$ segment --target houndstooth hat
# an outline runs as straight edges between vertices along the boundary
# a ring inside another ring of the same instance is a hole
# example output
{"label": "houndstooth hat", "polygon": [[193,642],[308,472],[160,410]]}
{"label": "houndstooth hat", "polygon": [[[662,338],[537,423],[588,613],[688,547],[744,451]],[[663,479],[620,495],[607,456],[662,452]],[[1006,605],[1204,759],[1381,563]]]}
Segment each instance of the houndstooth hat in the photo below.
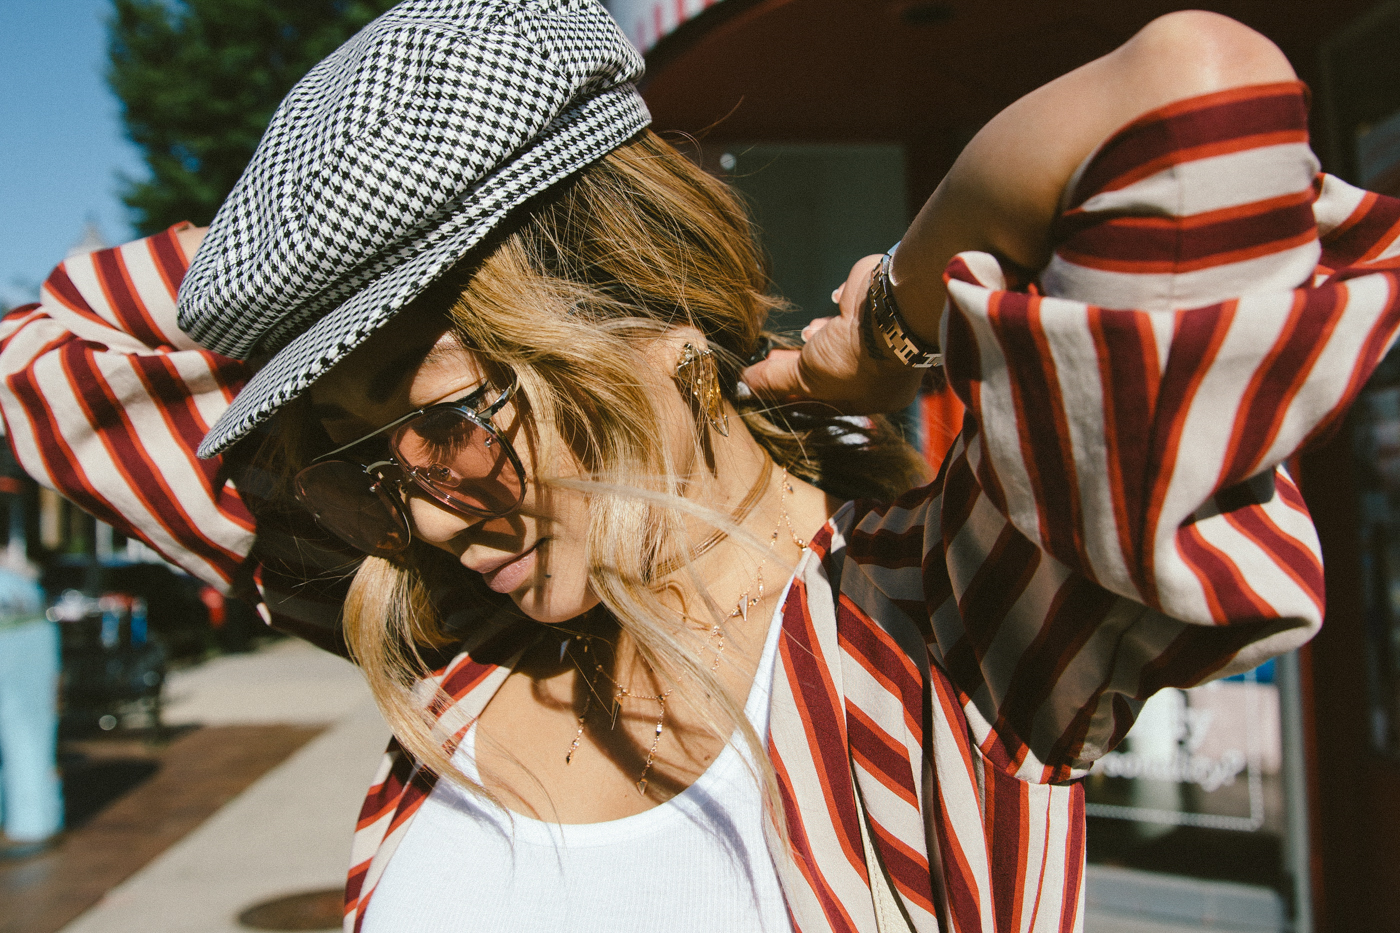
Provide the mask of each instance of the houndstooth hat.
{"label": "houndstooth hat", "polygon": [[247,169],[215,217],[179,291],[179,325],[195,340],[224,356],[268,359],[203,439],[198,455],[212,457],[249,433],[372,334],[524,202],[605,155],[646,126],[650,117],[633,83],[642,73],[641,59],[596,0],[407,0],[375,20],[305,76],[281,103]]}

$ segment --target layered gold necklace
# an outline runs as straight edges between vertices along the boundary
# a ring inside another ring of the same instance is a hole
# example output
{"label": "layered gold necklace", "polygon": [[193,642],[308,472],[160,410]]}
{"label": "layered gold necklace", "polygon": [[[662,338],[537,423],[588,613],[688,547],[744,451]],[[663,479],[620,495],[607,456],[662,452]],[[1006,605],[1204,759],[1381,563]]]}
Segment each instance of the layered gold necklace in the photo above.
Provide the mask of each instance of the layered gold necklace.
{"label": "layered gold necklace", "polygon": [[[648,778],[665,728],[666,704],[672,693],[670,689],[654,694],[640,693],[617,682],[607,671],[592,649],[593,635],[572,632],[561,647],[561,654],[567,654],[589,686],[583,709],[577,718],[577,729],[564,758],[566,765],[570,764],[581,742],[597,691],[598,677],[605,679],[613,687],[610,729],[615,728],[623,699],[656,702],[657,717],[644,765],[635,783],[639,794],[645,796],[649,783]],[[785,469],[780,484],[779,509],[782,518],[771,534],[767,550],[758,565],[753,579],[736,601],[735,607],[724,620],[711,628],[710,636],[716,645],[711,671],[718,670],[725,647],[724,624],[736,618],[747,622],[750,610],[761,602],[765,595],[763,568],[775,551],[781,531],[786,528],[794,544],[803,551],[809,543],[796,534],[786,507],[786,498],[794,492]],[[742,521],[761,497],[772,471],[772,460],[765,457],[765,469],[735,514],[736,522]],[[708,551],[728,535],[718,531],[691,553],[693,559]],[[582,663],[572,652],[571,641],[579,640],[588,663]]]}

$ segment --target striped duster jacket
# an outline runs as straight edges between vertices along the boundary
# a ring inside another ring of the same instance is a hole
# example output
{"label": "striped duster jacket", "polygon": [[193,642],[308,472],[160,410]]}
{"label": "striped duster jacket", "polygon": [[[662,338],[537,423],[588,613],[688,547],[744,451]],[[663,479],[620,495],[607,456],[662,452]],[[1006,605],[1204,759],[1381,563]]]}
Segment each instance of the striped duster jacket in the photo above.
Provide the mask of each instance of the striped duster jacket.
{"label": "striped duster jacket", "polygon": [[[1399,325],[1400,205],[1321,175],[1307,144],[1305,90],[1289,83],[1250,88],[1179,102],[1124,127],[1084,163],[1066,192],[1053,259],[1035,284],[1018,289],[989,254],[963,253],[949,266],[944,345],[948,379],[968,411],[963,430],[935,482],[892,503],[850,502],[822,530],[803,559],[786,605],[768,740],[790,842],[771,846],[795,929],[810,933],[877,929],[871,876],[883,874],[904,924],[920,932],[1069,931],[1082,927],[1085,810],[1078,778],[1124,735],[1150,693],[1241,671],[1304,642],[1321,625],[1323,581],[1319,548],[1304,502],[1282,464],[1338,418],[1387,349]],[[336,590],[309,581],[306,562],[335,556],[290,535],[304,520],[259,510],[257,471],[193,457],[199,439],[246,375],[243,365],[200,349],[174,327],[174,299],[186,262],[173,231],[67,261],[47,280],[40,303],[11,312],[0,331],[0,406],[9,440],[26,471],[223,589],[250,573],[268,620],[338,650]],[[347,891],[346,930],[357,929],[378,878],[435,780],[392,744],[360,815]],[[433,676],[453,700],[437,710],[445,735],[457,734],[486,704],[531,634],[517,622],[483,629]]]}

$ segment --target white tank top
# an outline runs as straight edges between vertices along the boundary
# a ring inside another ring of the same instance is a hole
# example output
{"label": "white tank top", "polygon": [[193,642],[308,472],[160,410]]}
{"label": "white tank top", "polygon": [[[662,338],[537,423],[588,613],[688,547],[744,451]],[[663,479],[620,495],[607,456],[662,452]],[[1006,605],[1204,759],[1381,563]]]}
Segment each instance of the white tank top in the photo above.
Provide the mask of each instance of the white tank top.
{"label": "white tank top", "polygon": [[[630,933],[790,933],[791,926],[763,833],[762,795],[748,764],[748,750],[735,738],[690,788],[658,807],[620,820],[589,824],[555,824],[510,813],[446,781],[439,781],[415,818],[372,895],[363,930],[367,933]],[[766,734],[785,589],[770,627],[745,712],[760,737]],[[452,760],[469,778],[476,779],[473,725]]]}

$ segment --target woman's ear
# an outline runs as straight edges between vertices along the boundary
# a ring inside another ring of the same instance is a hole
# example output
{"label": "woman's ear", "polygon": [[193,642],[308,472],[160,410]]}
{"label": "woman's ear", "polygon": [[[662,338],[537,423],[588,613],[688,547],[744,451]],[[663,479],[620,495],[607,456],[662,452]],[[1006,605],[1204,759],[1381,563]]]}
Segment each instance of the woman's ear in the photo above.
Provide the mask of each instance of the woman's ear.
{"label": "woman's ear", "polygon": [[684,348],[688,344],[697,348],[706,347],[708,342],[703,332],[690,323],[672,327],[655,339],[648,351],[648,355],[654,355],[656,366],[669,373],[674,372],[685,352]]}
{"label": "woman's ear", "polygon": [[714,469],[714,447],[710,431],[729,437],[729,425],[725,400],[721,390],[717,360],[703,333],[691,324],[672,328],[655,340],[647,352],[654,362],[657,374],[671,377],[670,381],[688,407],[699,448],[708,466]]}

